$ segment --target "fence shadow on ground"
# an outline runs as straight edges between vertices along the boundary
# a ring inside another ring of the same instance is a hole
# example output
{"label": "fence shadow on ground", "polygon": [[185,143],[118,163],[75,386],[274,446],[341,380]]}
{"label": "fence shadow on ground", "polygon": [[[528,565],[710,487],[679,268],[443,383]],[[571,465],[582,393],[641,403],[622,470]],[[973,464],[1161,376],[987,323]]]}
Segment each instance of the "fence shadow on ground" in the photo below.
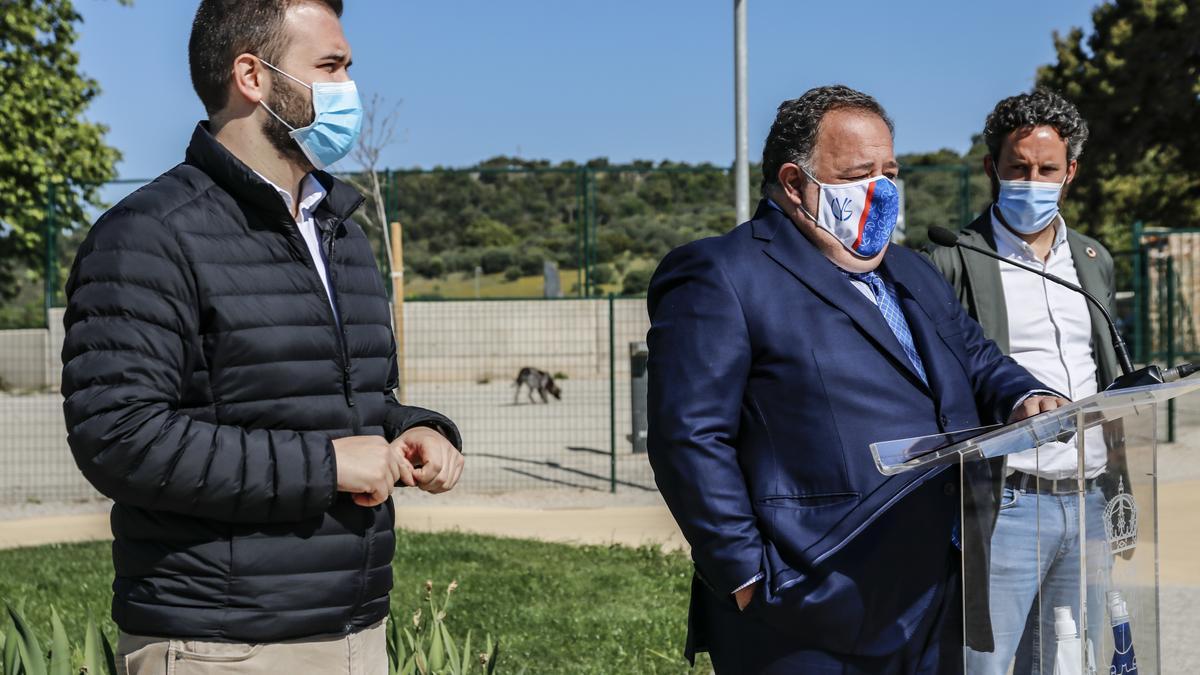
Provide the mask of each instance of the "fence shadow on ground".
{"label": "fence shadow on ground", "polygon": [[[538,460],[487,453],[472,453],[473,457],[487,458],[515,464],[541,467],[593,480],[604,489],[615,483],[617,486],[631,488],[651,492],[656,491],[655,487],[620,479],[613,480],[610,475],[604,475],[566,466],[550,460]],[[588,489],[601,489],[596,487],[577,485],[548,476],[543,476],[505,466],[503,470],[543,481],[578,487],[584,487]],[[590,452],[598,452],[591,449],[585,449]]]}

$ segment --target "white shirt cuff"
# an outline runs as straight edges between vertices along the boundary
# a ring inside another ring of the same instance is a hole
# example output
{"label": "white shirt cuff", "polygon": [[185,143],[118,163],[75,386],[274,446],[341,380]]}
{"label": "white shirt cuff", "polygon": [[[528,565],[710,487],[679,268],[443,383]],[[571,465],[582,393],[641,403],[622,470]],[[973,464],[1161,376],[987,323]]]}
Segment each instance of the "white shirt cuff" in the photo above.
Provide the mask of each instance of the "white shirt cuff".
{"label": "white shirt cuff", "polygon": [[759,572],[759,573],[734,590],[733,593],[736,593],[762,580],[765,576],[763,572]]}
{"label": "white shirt cuff", "polygon": [[1050,396],[1057,397],[1062,396],[1058,393],[1050,390],[1032,390],[1024,395],[1015,403],[1010,412],[1010,416],[1014,412],[1028,399],[1035,396]]}

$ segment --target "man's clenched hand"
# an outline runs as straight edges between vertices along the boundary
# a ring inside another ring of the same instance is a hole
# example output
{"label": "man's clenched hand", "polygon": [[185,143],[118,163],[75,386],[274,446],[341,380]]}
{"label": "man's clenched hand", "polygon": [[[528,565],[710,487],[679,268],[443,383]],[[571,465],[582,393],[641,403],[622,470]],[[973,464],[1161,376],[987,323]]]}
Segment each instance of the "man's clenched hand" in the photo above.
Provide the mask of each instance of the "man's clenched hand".
{"label": "man's clenched hand", "polygon": [[464,457],[445,436],[431,428],[425,427],[415,427],[405,432],[393,442],[392,447],[414,468],[412,476],[417,488],[432,493],[441,493],[450,490],[457,484],[464,467]]}
{"label": "man's clenched hand", "polygon": [[337,439],[333,441],[337,467],[337,491],[352,493],[354,502],[360,506],[373,507],[386,501],[397,482],[414,485],[414,469],[403,453],[399,452],[381,436],[355,436]]}

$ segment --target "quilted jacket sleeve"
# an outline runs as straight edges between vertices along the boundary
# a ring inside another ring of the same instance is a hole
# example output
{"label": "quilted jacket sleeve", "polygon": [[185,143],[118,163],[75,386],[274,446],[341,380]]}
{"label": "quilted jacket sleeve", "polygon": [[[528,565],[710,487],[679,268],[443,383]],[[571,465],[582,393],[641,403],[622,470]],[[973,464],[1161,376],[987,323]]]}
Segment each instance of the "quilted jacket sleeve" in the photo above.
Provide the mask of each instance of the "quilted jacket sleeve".
{"label": "quilted jacket sleeve", "polygon": [[457,426],[446,416],[430,410],[413,406],[401,405],[395,395],[399,380],[398,368],[395,355],[397,350],[393,347],[389,364],[389,375],[384,393],[387,410],[384,422],[386,438],[391,441],[410,429],[421,426],[430,427],[442,434],[462,453],[463,441]]}
{"label": "quilted jacket sleeve", "polygon": [[311,517],[327,510],[336,495],[336,469],[331,440],[323,433],[240,428],[197,420],[179,411],[184,382],[196,357],[198,325],[197,295],[188,263],[174,233],[157,220],[120,206],[100,219],[79,251],[68,282],[62,388],[69,446],[82,473],[101,493],[123,504],[230,522],[287,522]]}

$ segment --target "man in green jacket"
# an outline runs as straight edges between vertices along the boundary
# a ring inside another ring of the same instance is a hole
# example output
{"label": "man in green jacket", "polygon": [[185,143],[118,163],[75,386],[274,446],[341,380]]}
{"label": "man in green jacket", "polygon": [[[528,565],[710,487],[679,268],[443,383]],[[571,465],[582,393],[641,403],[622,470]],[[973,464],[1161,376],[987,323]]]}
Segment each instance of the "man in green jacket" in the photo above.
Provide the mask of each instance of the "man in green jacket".
{"label": "man in green jacket", "polygon": [[[1099,649],[1111,558],[1102,518],[1106,502],[1101,486],[1122,468],[1110,466],[1105,433],[1100,427],[1084,432],[1086,542],[1080,542],[1077,481],[1079,455],[1075,438],[1007,456],[999,513],[992,537],[989,592],[994,651],[966,650],[966,671],[975,675],[1015,673],[1054,673],[1055,635],[1053,607],[1070,606],[1074,617],[1080,618],[1080,549],[1087,548],[1088,619],[1085,633]],[[1066,189],[1075,176],[1089,129],[1073,104],[1051,91],[1039,89],[1000,101],[986,120],[984,135],[989,151],[982,164],[992,183],[992,204],[959,236],[962,242],[993,250],[1003,257],[1074,282],[1111,307],[1114,296],[1112,257],[1100,243],[1069,228],[1059,211]],[[1077,401],[1106,387],[1121,373],[1103,315],[1078,294],[1031,273],[962,248],[939,248],[930,253],[934,263],[956,290],[959,300],[994,342],[1041,381]]]}

